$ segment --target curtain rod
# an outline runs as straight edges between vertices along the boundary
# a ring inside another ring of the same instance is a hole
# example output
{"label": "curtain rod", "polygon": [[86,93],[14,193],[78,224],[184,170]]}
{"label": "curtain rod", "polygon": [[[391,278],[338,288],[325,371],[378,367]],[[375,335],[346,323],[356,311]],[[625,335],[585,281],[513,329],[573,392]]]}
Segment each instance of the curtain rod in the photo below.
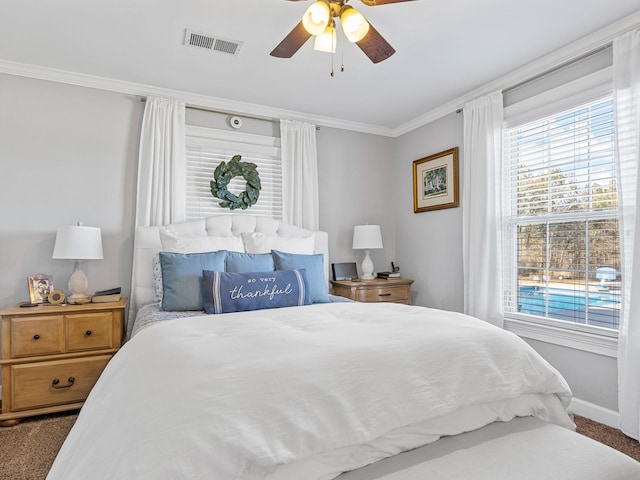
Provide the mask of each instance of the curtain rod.
{"label": "curtain rod", "polygon": [[[558,65],[533,76],[503,89],[502,92],[503,95],[533,81],[545,76],[553,73],[573,64],[590,57],[610,48],[614,45],[611,41],[590,51],[566,61]],[[465,111],[463,107],[454,110],[457,115]]]}
{"label": "curtain rod", "polygon": [[[254,115],[250,115],[233,112],[213,109],[209,108],[195,106],[189,105],[185,105],[185,109],[186,108],[193,110],[202,111],[212,113],[216,113],[220,114],[237,116],[245,118],[267,121],[274,123],[279,121],[279,119],[271,117]],[[140,100],[142,102],[146,102],[147,97],[141,97]]]}
{"label": "curtain rod", "polygon": [[588,58],[608,49],[612,48],[613,44],[614,43],[610,42],[583,54],[566,61],[558,65],[533,76],[527,79],[503,89],[503,94],[507,93],[535,80],[558,71],[564,68]]}

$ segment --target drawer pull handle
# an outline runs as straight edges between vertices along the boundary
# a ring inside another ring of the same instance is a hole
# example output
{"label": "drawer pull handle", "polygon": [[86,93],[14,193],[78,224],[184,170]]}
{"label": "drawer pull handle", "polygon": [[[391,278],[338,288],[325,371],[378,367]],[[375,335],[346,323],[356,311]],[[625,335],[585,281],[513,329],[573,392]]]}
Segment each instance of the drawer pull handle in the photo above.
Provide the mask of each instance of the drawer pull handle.
{"label": "drawer pull handle", "polygon": [[91,330],[87,330],[85,333],[86,336],[90,336],[92,333],[92,331]]}
{"label": "drawer pull handle", "polygon": [[380,293],[379,296],[382,297],[391,296],[391,293]]}
{"label": "drawer pull handle", "polygon": [[40,339],[40,335],[39,334],[35,334],[33,337],[34,340],[38,340]]}
{"label": "drawer pull handle", "polygon": [[74,384],[75,380],[76,379],[72,376],[68,378],[68,384],[66,385],[60,385],[59,387],[60,380],[56,378],[52,381],[52,388],[57,389],[65,389],[70,387]]}

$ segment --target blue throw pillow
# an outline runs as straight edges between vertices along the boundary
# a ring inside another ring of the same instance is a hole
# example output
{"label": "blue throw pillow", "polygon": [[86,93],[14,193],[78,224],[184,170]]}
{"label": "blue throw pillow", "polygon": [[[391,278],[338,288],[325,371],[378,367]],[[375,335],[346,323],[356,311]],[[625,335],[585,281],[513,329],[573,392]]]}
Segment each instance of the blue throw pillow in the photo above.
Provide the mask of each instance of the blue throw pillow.
{"label": "blue throw pillow", "polygon": [[305,305],[310,304],[306,274],[304,270],[285,270],[287,271],[236,273],[209,271],[203,271],[203,302],[206,313],[215,314]]}
{"label": "blue throw pillow", "polygon": [[322,253],[309,255],[288,253],[276,250],[272,250],[274,261],[276,271],[282,270],[301,269],[305,269],[309,286],[311,303],[326,303],[330,302],[327,285],[324,272],[324,256]]}
{"label": "blue throw pillow", "polygon": [[202,291],[202,270],[224,271],[227,250],[213,252],[184,254],[178,253],[160,252],[159,256],[162,273],[163,286],[162,309],[170,311],[203,310]]}
{"label": "blue throw pillow", "polygon": [[231,273],[265,272],[271,271],[275,270],[273,257],[270,253],[264,254],[254,254],[228,251],[225,261],[225,271]]}

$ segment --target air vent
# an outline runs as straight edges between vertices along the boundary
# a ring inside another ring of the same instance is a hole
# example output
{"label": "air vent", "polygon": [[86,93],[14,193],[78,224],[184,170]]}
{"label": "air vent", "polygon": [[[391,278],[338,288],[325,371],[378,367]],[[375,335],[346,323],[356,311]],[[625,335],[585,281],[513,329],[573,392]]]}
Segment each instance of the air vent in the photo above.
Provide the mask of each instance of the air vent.
{"label": "air vent", "polygon": [[184,45],[189,47],[206,49],[212,51],[237,56],[242,46],[243,42],[221,38],[214,35],[197,32],[187,29],[185,31],[185,36]]}

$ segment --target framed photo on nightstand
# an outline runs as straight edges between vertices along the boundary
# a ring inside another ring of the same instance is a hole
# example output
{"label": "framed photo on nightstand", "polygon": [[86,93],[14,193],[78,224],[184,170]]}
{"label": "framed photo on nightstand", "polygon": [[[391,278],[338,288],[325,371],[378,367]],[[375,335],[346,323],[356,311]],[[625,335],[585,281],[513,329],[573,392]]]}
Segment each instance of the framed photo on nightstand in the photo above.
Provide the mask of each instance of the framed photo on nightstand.
{"label": "framed photo on nightstand", "polygon": [[52,275],[40,274],[36,274],[28,277],[28,282],[30,298],[30,302],[33,304],[37,304],[46,302],[50,293],[54,290],[53,279]]}
{"label": "framed photo on nightstand", "polygon": [[333,281],[354,280],[358,279],[357,268],[355,262],[350,262],[346,263],[333,263],[332,267]]}

